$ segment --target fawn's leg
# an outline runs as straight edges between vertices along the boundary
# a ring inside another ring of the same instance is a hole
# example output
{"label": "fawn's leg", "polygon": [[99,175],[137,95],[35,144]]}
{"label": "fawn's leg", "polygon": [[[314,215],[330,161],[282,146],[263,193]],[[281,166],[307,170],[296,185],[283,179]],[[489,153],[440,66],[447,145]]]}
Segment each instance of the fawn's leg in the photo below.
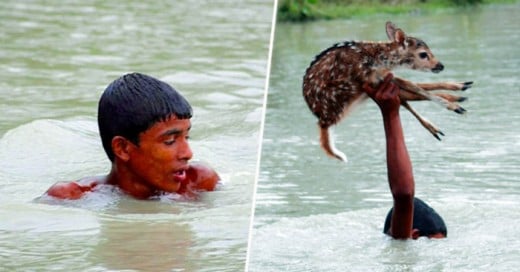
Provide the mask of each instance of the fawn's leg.
{"label": "fawn's leg", "polygon": [[[459,83],[451,82],[426,83],[416,83],[419,87],[426,91],[444,90],[457,91],[459,90],[462,91],[472,87],[473,82],[472,81],[468,82],[463,82]],[[443,93],[433,93],[433,95],[441,97],[450,102],[461,102],[465,101],[468,97],[459,96]],[[408,99],[411,100],[413,99]]]}
{"label": "fawn's leg", "polygon": [[401,105],[407,109],[409,111],[416,117],[423,127],[425,127],[436,139],[440,141],[441,139],[439,135],[445,136],[444,135],[444,134],[441,130],[431,123],[424,118],[411,107],[406,100],[401,100]]}
{"label": "fawn's leg", "polygon": [[433,95],[440,97],[450,102],[462,102],[468,99],[467,98],[467,97],[462,96],[458,96],[444,93],[433,93]]}
{"label": "fawn's leg", "polygon": [[[400,87],[404,90],[414,93],[425,98],[424,100],[430,100],[439,103],[448,109],[460,114],[464,113],[466,110],[459,105],[453,102],[451,102],[440,96],[432,94],[426,91],[416,84],[410,81],[402,79],[403,78],[394,77],[393,81]],[[412,100],[422,100],[420,99],[409,99]]]}
{"label": "fawn's leg", "polygon": [[[406,91],[402,91],[404,92],[400,92],[400,98],[403,100],[413,101],[417,101],[428,100],[428,98],[414,92]],[[461,102],[466,101],[467,97],[460,96],[444,93],[430,93],[430,95],[436,96],[453,103],[456,102]],[[424,90],[428,92],[433,91],[431,90]]]}
{"label": "fawn's leg", "polygon": [[435,90],[450,90],[455,91],[459,90],[463,91],[472,87],[473,81],[458,83],[452,82],[448,82],[428,83],[417,83],[415,84],[424,90],[428,91]]}

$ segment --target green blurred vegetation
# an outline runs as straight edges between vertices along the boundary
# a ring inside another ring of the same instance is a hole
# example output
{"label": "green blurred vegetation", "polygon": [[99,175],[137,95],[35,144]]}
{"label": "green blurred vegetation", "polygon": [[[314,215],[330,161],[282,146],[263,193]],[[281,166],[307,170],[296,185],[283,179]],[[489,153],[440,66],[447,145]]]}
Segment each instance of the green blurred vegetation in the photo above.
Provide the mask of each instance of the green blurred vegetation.
{"label": "green blurred vegetation", "polygon": [[303,21],[319,19],[325,19],[348,18],[355,16],[381,13],[394,14],[416,12],[423,10],[429,10],[467,6],[472,6],[495,3],[514,3],[519,0],[279,0],[278,9],[278,21]]}

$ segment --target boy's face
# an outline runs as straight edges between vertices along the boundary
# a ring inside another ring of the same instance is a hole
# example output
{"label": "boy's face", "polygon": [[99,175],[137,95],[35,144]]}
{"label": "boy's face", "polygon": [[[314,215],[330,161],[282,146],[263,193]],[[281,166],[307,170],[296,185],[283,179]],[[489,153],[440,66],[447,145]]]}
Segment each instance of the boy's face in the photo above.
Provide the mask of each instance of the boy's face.
{"label": "boy's face", "polygon": [[139,134],[139,146],[134,145],[129,154],[128,166],[135,176],[136,180],[148,187],[158,190],[172,193],[177,191],[180,187],[182,181],[186,179],[186,171],[188,168],[188,162],[193,155],[188,143],[189,131],[191,127],[191,123],[189,119],[178,119],[173,115],[165,121],[156,123],[147,130]]}

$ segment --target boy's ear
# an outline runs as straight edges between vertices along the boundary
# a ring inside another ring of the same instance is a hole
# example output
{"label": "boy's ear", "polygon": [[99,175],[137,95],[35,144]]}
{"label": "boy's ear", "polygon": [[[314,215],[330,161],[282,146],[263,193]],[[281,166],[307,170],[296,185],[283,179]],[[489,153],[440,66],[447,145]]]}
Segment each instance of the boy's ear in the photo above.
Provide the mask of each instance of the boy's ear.
{"label": "boy's ear", "polygon": [[411,238],[415,240],[418,239],[420,236],[420,232],[419,230],[414,228],[412,231],[411,236],[413,237]]}
{"label": "boy's ear", "polygon": [[126,162],[130,159],[130,151],[132,147],[132,143],[128,140],[125,138],[121,136],[114,136],[111,143],[112,150],[115,156],[120,159]]}

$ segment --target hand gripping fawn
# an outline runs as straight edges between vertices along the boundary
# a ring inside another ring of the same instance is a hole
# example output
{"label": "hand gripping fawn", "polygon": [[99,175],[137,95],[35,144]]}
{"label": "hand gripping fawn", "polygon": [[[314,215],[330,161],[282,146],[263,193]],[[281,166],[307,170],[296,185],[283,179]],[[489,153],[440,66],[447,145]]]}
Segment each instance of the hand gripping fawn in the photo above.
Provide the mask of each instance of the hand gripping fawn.
{"label": "hand gripping fawn", "polygon": [[[317,55],[307,69],[303,79],[303,95],[309,107],[318,120],[320,131],[320,142],[321,146],[327,154],[340,160],[347,161],[346,156],[340,151],[335,148],[331,138],[330,127],[340,122],[355,105],[363,101],[368,97],[364,92],[362,86],[366,82],[375,88],[391,70],[397,67],[404,67],[415,70],[430,71],[437,74],[445,68],[434,56],[424,41],[408,36],[391,22],[386,22],[386,32],[390,42],[365,42],[349,41],[336,44]],[[465,90],[471,87],[473,82],[455,83],[450,82],[428,83],[415,83],[395,76],[392,81],[402,89],[399,95],[402,105],[413,114],[424,127],[436,138],[440,140],[439,135],[445,136],[437,127],[420,116],[406,101],[430,100],[438,102],[449,110],[461,114],[466,110],[456,103],[464,101],[465,97],[445,93],[431,92],[437,90],[448,90],[452,91]]]}

